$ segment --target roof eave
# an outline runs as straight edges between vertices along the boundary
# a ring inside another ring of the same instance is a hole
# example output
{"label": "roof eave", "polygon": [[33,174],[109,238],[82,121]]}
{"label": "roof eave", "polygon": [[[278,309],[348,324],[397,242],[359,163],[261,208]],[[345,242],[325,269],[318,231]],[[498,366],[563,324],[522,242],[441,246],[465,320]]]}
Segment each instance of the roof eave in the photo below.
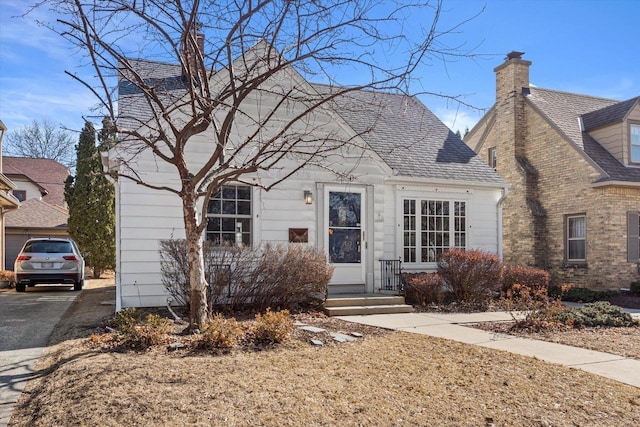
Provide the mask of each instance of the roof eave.
{"label": "roof eave", "polygon": [[633,188],[640,188],[640,182],[628,181],[609,180],[605,181],[601,181],[590,184],[594,188],[618,187]]}
{"label": "roof eave", "polygon": [[463,187],[483,189],[489,188],[494,189],[502,189],[511,187],[507,182],[495,182],[473,181],[446,179],[420,177],[400,176],[393,176],[385,179],[385,184],[404,184],[435,185],[454,187]]}

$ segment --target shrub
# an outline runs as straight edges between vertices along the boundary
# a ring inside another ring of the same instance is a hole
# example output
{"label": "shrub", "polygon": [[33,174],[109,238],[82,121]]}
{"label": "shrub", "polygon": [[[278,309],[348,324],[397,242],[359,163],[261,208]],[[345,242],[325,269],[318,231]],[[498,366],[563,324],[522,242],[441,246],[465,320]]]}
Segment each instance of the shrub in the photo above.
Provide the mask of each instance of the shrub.
{"label": "shrub", "polygon": [[630,286],[630,292],[631,294],[640,296],[640,281],[635,281],[637,282],[632,282]]}
{"label": "shrub", "polygon": [[421,305],[425,306],[429,304],[434,304],[441,305],[444,299],[444,283],[441,276],[436,273],[404,273],[403,278],[405,282],[404,290],[407,303],[414,305]]}
{"label": "shrub", "polygon": [[459,249],[452,249],[440,255],[438,262],[438,272],[451,292],[452,298],[456,301],[471,304],[484,304],[492,297],[492,293],[500,288],[500,275],[502,267],[500,260],[497,256],[484,251],[476,250],[467,251]]}
{"label": "shrub", "polygon": [[252,305],[258,310],[264,310],[268,308],[276,308],[293,310],[303,307],[320,307],[326,295],[328,285],[333,273],[333,268],[327,264],[326,255],[321,251],[312,247],[299,245],[280,246],[266,245],[259,261],[249,276],[243,283],[245,293],[251,296]]}
{"label": "shrub", "polygon": [[516,310],[521,311],[526,311],[541,310],[547,308],[549,298],[547,288],[534,287],[513,283],[505,292],[503,290],[502,301],[507,311],[512,311]]}
{"label": "shrub", "polygon": [[639,324],[631,316],[619,307],[603,301],[592,303],[588,303],[581,307],[568,310],[557,313],[555,317],[560,321],[573,327],[594,326],[622,327],[633,326]]}
{"label": "shrub", "polygon": [[0,270],[0,281],[7,281],[14,282],[15,280],[15,272],[10,270]]}
{"label": "shrub", "polygon": [[117,332],[117,341],[122,345],[138,349],[145,349],[151,346],[164,343],[171,328],[171,324],[169,320],[158,315],[150,314],[145,315],[144,311],[133,308],[126,308],[117,313],[114,318],[113,323]]}
{"label": "shrub", "polygon": [[233,347],[244,337],[244,332],[240,324],[233,318],[228,319],[218,313],[209,321],[202,326],[200,341],[202,347],[209,349],[228,349]]}
{"label": "shrub", "polygon": [[256,314],[255,318],[255,322],[251,331],[252,338],[256,344],[270,344],[282,342],[291,336],[294,326],[294,322],[288,310],[283,310],[276,312],[272,312],[268,307],[264,315]]}
{"label": "shrub", "polygon": [[597,291],[585,288],[572,288],[567,292],[563,294],[562,298],[564,301],[584,303],[588,303],[605,300],[615,295],[618,295],[616,291],[609,290],[603,291]]}
{"label": "shrub", "polygon": [[[301,245],[291,245],[287,246],[269,245],[255,249],[236,246],[214,246],[207,241],[203,249],[206,275],[209,285],[207,295],[210,313],[214,307],[227,307],[233,310],[251,304],[256,310],[264,310],[268,307],[294,309],[304,306],[321,306],[334,269],[327,264],[325,253],[312,247]],[[161,267],[163,284],[178,304],[189,308],[190,291],[189,280],[189,269],[186,254],[186,242],[182,240],[165,240],[160,242]]]}
{"label": "shrub", "polygon": [[548,272],[544,270],[525,266],[504,266],[502,270],[502,291],[507,292],[515,283],[534,291],[541,289],[545,289],[545,291],[549,289],[550,276]]}

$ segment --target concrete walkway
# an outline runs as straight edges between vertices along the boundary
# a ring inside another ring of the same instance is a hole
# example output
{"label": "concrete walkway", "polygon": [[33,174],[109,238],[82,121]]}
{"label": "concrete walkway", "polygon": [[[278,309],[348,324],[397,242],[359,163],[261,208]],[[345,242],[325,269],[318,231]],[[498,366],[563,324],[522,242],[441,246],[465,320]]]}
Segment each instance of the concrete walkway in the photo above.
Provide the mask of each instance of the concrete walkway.
{"label": "concrete walkway", "polygon": [[[474,345],[501,350],[579,369],[640,388],[640,360],[632,359],[606,353],[542,341],[523,338],[476,329],[465,325],[481,322],[500,321],[512,321],[510,314],[503,312],[486,312],[484,313],[412,313],[346,316],[337,317],[342,320],[390,329],[439,337]],[[634,318],[640,318],[640,313],[633,313]]]}

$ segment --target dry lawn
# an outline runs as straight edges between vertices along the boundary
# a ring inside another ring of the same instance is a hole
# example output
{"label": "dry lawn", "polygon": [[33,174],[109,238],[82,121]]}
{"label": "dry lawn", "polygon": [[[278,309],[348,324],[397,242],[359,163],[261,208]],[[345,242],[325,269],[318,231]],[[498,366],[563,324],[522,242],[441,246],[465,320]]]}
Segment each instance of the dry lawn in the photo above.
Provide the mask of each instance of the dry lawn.
{"label": "dry lawn", "polygon": [[[144,352],[114,352],[92,347],[87,339],[70,339],[82,330],[68,326],[79,318],[85,326],[85,337],[89,325],[102,315],[103,305],[91,312],[87,307],[105,297],[96,291],[84,292],[60,325],[59,342],[50,348],[36,366],[43,375],[28,384],[11,421],[10,426],[158,426],[162,425],[239,426],[394,426],[398,425],[513,426],[637,426],[640,419],[640,389],[622,384],[580,371],[512,354],[414,334],[364,329],[365,337],[354,343],[315,347],[308,344],[308,337],[303,335],[277,348],[260,351],[237,351],[224,355],[185,351],[169,352],[163,347]],[[345,331],[354,327],[336,320],[319,318],[308,322]]]}

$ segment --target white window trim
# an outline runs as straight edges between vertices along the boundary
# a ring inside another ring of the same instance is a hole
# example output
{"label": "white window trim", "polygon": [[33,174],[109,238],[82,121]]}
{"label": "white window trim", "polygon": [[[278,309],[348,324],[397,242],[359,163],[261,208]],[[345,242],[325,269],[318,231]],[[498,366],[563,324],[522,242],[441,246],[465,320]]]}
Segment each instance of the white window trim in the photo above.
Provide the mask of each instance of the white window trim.
{"label": "white window trim", "polygon": [[[465,202],[465,249],[469,249],[470,235],[470,200],[466,197],[457,197],[465,193],[459,194],[452,193],[448,195],[435,193],[409,194],[399,194],[397,210],[399,230],[397,237],[398,247],[398,257],[402,260],[403,264],[409,267],[435,268],[438,262],[422,262],[421,251],[422,253],[421,240],[421,235],[422,231],[420,218],[421,206],[421,201],[440,201],[449,203],[449,233],[450,237],[449,242],[449,248],[455,247],[455,225],[454,202]],[[404,253],[404,200],[414,200],[416,203],[415,219],[416,217],[416,262],[410,262],[405,260]]]}
{"label": "white window trim", "polygon": [[[587,252],[586,244],[587,234],[587,222],[585,214],[573,214],[565,216],[565,225],[566,229],[565,236],[565,258],[567,262],[572,263],[581,263],[586,262]],[[570,220],[575,218],[584,218],[584,226],[585,228],[584,237],[576,238],[570,238],[570,226],[569,224]],[[584,258],[570,258],[569,241],[584,241]]]}
{"label": "white window trim", "polygon": [[[256,195],[256,188],[250,185],[241,183],[235,183],[231,182],[223,185],[223,187],[227,186],[242,187],[248,187],[250,192],[251,199],[249,201],[250,213],[241,215],[237,214],[211,214],[207,212],[207,219],[212,218],[231,218],[238,219],[236,218],[248,219],[250,222],[249,241],[250,245],[255,246],[256,232],[255,221],[253,220],[254,216]],[[206,227],[202,237],[204,241],[208,240],[209,231]],[[209,199],[204,202],[209,204]]]}
{"label": "white window trim", "polygon": [[628,144],[629,150],[629,163],[635,165],[636,165],[640,164],[640,158],[634,159],[633,156],[633,147],[636,146],[640,148],[640,140],[638,144],[633,144],[632,139],[632,129],[637,127],[640,132],[640,123],[630,123],[629,126],[628,130],[629,146]]}

